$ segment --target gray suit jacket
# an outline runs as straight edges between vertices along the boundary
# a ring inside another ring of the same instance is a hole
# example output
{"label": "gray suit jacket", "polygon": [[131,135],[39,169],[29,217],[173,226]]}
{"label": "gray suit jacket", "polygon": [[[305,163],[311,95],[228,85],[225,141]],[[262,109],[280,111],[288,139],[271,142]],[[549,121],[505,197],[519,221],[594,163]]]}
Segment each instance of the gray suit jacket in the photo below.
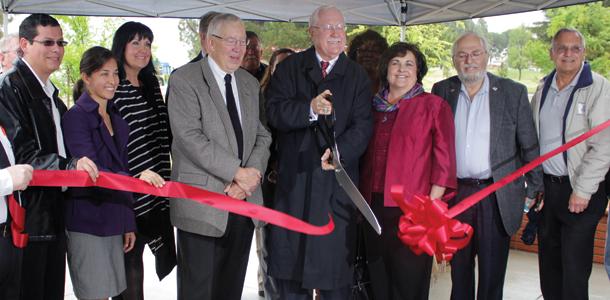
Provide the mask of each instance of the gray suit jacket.
{"label": "gray suit jacket", "polygon": [[[516,170],[524,164],[531,161],[539,156],[539,145],[527,93],[526,87],[519,83],[488,73],[490,90],[489,92],[490,110],[490,163],[492,170],[493,181],[497,181]],[[538,191],[543,191],[542,174],[542,169],[538,167],[520,178],[500,189],[496,193],[500,214],[506,231],[510,236],[517,231],[521,223],[525,195],[533,199]],[[450,105],[454,114],[455,113],[461,87],[461,81],[455,76],[439,82],[433,86],[432,92],[446,100]],[[527,189],[524,183],[524,178],[527,183]]]}
{"label": "gray suit jacket", "polygon": [[[199,61],[187,64],[176,70],[170,77],[171,89],[168,96],[168,110],[173,137],[172,150],[173,163],[172,168],[172,180],[191,185],[222,194],[225,187],[231,182],[239,167],[252,167],[264,173],[268,161],[271,136],[259,121],[259,82],[246,71],[241,69],[236,70],[234,74],[237,84],[243,134],[243,161],[239,161],[237,143],[226,105],[206,58]],[[172,224],[182,230],[206,236],[219,237],[223,235],[227,225],[228,213],[220,210],[185,199],[170,199],[170,212]],[[260,186],[247,201],[262,205]]]}

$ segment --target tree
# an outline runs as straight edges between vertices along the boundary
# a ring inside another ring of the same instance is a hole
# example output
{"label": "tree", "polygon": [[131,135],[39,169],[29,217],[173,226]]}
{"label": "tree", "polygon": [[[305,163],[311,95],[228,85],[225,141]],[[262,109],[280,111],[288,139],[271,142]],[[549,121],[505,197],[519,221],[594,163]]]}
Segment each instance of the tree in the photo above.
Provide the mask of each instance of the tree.
{"label": "tree", "polygon": [[608,50],[610,47],[610,16],[610,7],[605,6],[600,2],[596,2],[583,5],[578,5],[553,9],[544,12],[549,21],[546,35],[549,41],[556,32],[561,28],[568,27],[577,29],[584,35],[586,42],[586,56],[591,65],[592,69],[606,77],[610,77],[610,53]]}
{"label": "tree", "polygon": [[528,66],[529,62],[526,55],[525,51],[525,47],[527,43],[532,37],[531,32],[527,30],[523,25],[519,27],[508,31],[508,62],[509,66],[513,68],[518,69],[519,73],[518,80],[521,80],[522,74],[522,70]]}
{"label": "tree", "polygon": [[178,24],[179,34],[179,40],[185,44],[190,58],[198,55],[201,50],[201,44],[200,44],[198,31],[199,21],[198,19],[181,19]]}

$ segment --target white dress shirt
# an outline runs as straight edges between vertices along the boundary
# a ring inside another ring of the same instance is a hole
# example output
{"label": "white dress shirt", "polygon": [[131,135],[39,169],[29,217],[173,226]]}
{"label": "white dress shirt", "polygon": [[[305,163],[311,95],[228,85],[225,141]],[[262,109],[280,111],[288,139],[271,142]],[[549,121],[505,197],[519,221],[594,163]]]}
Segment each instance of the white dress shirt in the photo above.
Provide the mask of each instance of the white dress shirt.
{"label": "white dress shirt", "polygon": [[[330,63],[326,69],[327,76],[328,76],[336,63],[338,60],[339,56],[338,56],[333,59],[327,62]],[[310,105],[310,111],[309,120],[310,122],[317,121],[318,117],[318,116],[313,110]],[[320,66],[323,60],[320,55],[316,52],[317,62],[318,60],[318,65]]]}
{"label": "white dress shirt", "polygon": [[[11,194],[13,191],[13,184],[12,179],[7,169],[0,169],[0,195],[1,199],[0,208],[0,223],[5,223],[7,219],[8,209],[7,200],[6,196]],[[12,148],[9,141],[4,132],[4,129],[0,129],[0,141],[2,145],[3,149],[7,156],[11,165],[14,165],[15,161],[13,153]]]}

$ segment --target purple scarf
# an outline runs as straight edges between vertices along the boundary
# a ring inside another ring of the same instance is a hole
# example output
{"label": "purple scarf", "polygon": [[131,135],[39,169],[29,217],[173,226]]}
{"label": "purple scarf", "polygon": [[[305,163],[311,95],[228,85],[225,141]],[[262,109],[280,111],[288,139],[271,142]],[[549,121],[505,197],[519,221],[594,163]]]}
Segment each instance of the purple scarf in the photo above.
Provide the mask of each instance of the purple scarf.
{"label": "purple scarf", "polygon": [[389,89],[385,88],[375,95],[373,99],[373,106],[376,111],[381,112],[390,112],[394,111],[399,108],[402,101],[408,100],[415,97],[420,94],[424,92],[423,86],[419,83],[416,83],[411,89],[400,98],[400,100],[393,104],[392,104],[386,100],[389,93]]}

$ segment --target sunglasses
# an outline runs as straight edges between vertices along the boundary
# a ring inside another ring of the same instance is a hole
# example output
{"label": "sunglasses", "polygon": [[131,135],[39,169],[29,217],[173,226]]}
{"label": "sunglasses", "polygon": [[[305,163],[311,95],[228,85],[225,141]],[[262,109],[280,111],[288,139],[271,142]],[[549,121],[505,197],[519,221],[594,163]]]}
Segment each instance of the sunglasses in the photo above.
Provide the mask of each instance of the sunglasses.
{"label": "sunglasses", "polygon": [[69,44],[68,43],[68,42],[64,40],[56,40],[58,41],[52,40],[41,40],[43,41],[35,40],[33,38],[32,42],[35,42],[41,44],[46,47],[51,47],[55,45],[59,46],[57,47],[62,47],[62,48]]}

